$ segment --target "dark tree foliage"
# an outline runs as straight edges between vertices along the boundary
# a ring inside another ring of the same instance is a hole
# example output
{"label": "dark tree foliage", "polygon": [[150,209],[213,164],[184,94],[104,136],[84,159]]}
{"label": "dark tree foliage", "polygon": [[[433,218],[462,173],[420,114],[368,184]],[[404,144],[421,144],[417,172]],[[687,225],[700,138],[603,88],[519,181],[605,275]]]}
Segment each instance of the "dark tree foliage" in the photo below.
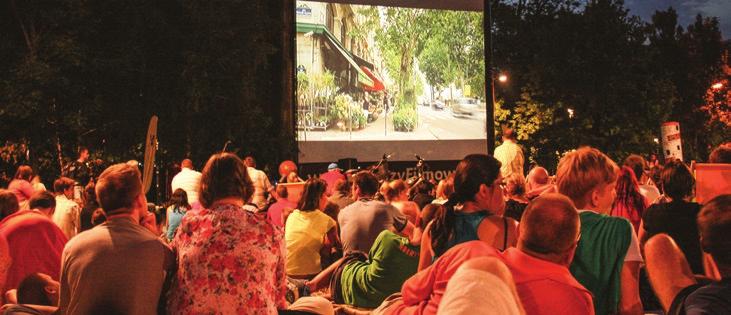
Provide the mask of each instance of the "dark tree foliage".
{"label": "dark tree foliage", "polygon": [[660,137],[660,124],[672,120],[681,122],[685,159],[705,160],[711,146],[718,144],[723,138],[709,136],[720,133],[728,135],[729,125],[717,124],[710,128],[708,115],[700,111],[706,92],[713,82],[722,77],[721,66],[722,43],[717,19],[699,17],[685,32],[677,23],[677,15],[673,9],[657,12],[649,24],[629,14],[622,1],[600,0],[583,2],[564,0],[541,0],[498,3],[495,8],[495,64],[510,71],[511,82],[509,87],[497,91],[502,100],[503,115],[498,114],[499,123],[516,126],[535,162],[553,168],[564,152],[583,145],[598,147],[619,161],[630,153],[658,153],[660,148],[653,140]]}
{"label": "dark tree foliage", "polygon": [[77,145],[89,146],[95,155],[111,162],[142,158],[148,120],[153,115],[159,115],[160,158],[167,163],[191,156],[200,168],[211,153],[221,150],[227,140],[232,141],[228,148],[242,155],[251,154],[272,165],[292,155],[295,150],[292,137],[283,133],[280,121],[282,103],[289,99],[277,74],[284,72],[285,41],[289,41],[289,35],[282,31],[285,5],[294,5],[291,1],[272,3],[265,1],[186,1],[166,0],[152,1],[94,0],[25,1],[3,0],[0,4],[0,124],[0,140],[29,143],[32,164],[43,173],[46,180],[53,180],[59,173],[57,143],[61,146],[64,159],[72,159]]}

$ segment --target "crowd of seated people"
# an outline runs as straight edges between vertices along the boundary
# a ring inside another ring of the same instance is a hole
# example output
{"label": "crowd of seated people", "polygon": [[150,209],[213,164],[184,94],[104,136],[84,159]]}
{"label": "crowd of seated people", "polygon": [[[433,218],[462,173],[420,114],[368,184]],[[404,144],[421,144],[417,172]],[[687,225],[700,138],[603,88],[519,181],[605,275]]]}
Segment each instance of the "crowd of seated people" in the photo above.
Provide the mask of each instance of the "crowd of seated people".
{"label": "crowd of seated people", "polygon": [[[651,166],[639,155],[629,155],[621,167],[596,148],[582,147],[568,153],[560,160],[554,177],[544,167],[534,166],[525,175],[516,171],[503,178],[502,163],[489,154],[470,154],[459,162],[453,174],[437,183],[424,180],[381,181],[367,170],[345,175],[332,163],[321,178],[313,177],[301,183],[302,195],[291,196],[287,185],[271,185],[263,172],[256,170],[252,157],[245,162],[232,153],[213,154],[198,174],[189,159],[170,201],[159,210],[147,202],[137,165],[113,164],[85,188],[80,199],[73,198],[74,180],[62,177],[53,182],[54,194],[27,184],[34,176],[30,166],[20,166],[13,184],[0,191],[0,281],[5,314],[385,314],[645,314],[731,314],[731,243],[725,235],[731,228],[731,194],[722,194],[703,204],[694,202],[695,178],[691,169],[680,160],[669,160],[662,166]],[[730,146],[724,144],[712,153],[713,163],[728,163]]]}

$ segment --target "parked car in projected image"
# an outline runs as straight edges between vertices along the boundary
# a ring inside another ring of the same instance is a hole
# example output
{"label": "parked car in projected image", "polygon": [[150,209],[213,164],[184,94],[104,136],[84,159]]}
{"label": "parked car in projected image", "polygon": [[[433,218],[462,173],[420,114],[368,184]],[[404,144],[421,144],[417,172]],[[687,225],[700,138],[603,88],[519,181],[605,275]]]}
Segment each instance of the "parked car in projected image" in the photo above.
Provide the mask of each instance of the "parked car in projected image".
{"label": "parked car in projected image", "polygon": [[443,110],[446,106],[444,102],[438,100],[434,100],[431,104],[432,109],[435,110]]}

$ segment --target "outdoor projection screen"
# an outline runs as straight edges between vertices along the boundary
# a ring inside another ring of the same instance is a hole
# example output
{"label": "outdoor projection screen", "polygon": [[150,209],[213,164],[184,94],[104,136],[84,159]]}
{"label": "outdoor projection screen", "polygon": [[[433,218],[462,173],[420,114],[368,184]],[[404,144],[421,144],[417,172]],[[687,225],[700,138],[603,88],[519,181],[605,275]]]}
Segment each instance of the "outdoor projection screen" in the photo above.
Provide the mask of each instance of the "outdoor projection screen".
{"label": "outdoor projection screen", "polygon": [[428,160],[459,160],[468,153],[486,153],[484,40],[482,18],[482,1],[363,1],[338,2],[296,1],[295,108],[299,163],[317,163],[335,161],[342,158],[355,158],[361,161],[378,161],[383,154],[392,154],[392,161],[409,161],[417,154]]}

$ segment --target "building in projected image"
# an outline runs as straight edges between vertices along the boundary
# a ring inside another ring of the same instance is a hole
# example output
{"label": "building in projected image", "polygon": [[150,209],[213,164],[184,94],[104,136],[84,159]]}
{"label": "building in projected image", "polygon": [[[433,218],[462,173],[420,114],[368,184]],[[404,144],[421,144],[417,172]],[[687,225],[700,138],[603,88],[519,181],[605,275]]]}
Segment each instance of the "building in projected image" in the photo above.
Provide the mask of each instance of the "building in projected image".
{"label": "building in projected image", "polygon": [[375,118],[377,112],[373,106],[381,103],[382,95],[374,95],[379,91],[384,91],[384,85],[375,73],[379,72],[374,64],[373,41],[366,32],[359,29],[362,19],[352,5],[304,1],[297,1],[296,14],[296,36],[297,50],[296,59],[298,82],[298,130],[325,130],[329,128],[335,128],[343,130],[360,129]]}

